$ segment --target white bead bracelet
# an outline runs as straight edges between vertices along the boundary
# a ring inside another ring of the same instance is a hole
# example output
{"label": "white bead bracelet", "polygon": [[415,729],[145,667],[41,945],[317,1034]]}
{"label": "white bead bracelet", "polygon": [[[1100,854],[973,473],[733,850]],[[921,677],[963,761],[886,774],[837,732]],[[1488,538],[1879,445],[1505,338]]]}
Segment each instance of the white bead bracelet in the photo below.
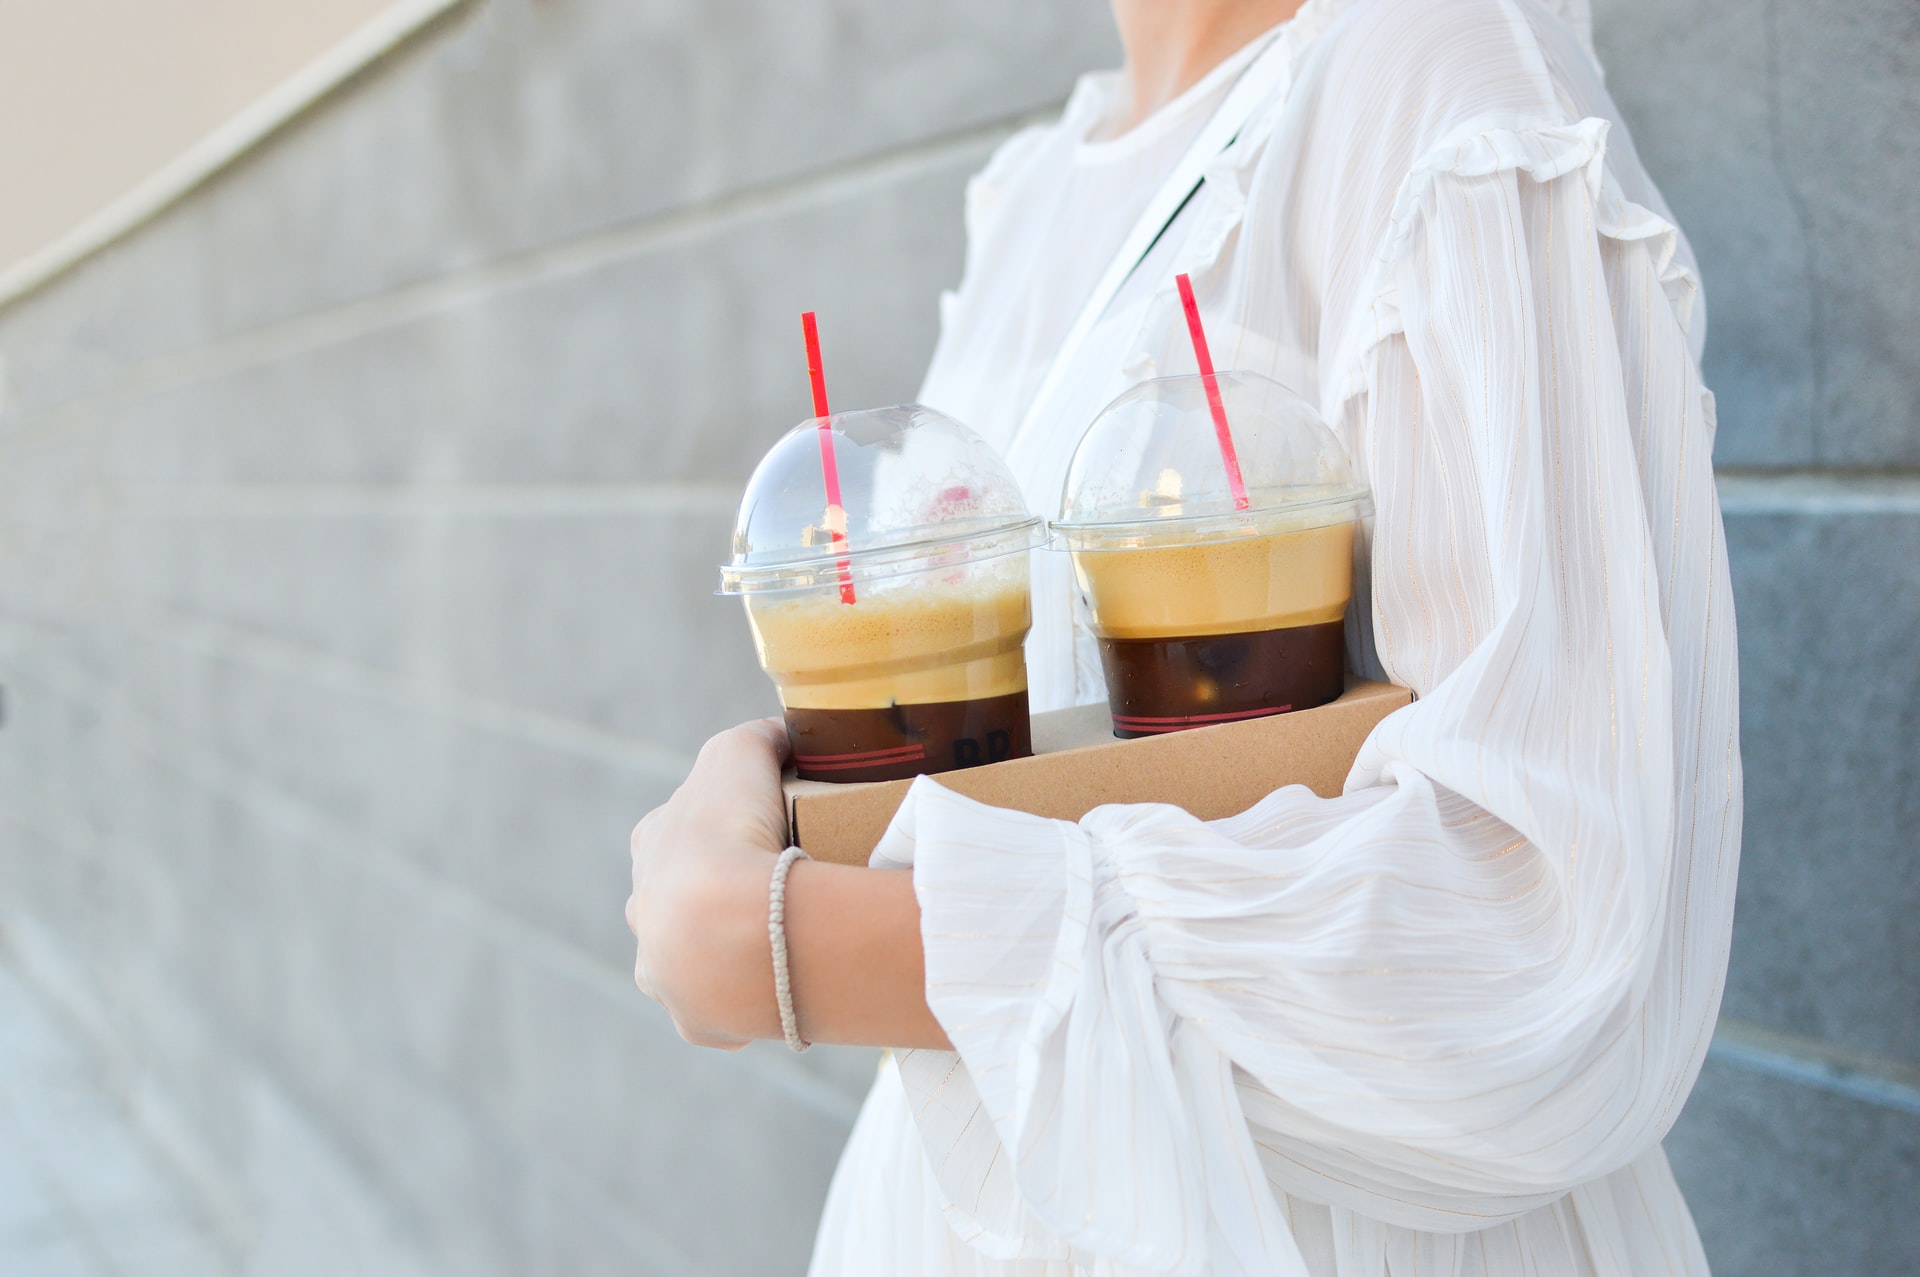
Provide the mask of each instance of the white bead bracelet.
{"label": "white bead bracelet", "polygon": [[806,1051],[811,1044],[800,1037],[792,997],[784,921],[784,899],[787,875],[795,860],[809,857],[798,846],[786,848],[780,855],[772,873],[769,892],[769,919],[768,924],[776,998],[783,1033],[788,1047],[796,1053]]}

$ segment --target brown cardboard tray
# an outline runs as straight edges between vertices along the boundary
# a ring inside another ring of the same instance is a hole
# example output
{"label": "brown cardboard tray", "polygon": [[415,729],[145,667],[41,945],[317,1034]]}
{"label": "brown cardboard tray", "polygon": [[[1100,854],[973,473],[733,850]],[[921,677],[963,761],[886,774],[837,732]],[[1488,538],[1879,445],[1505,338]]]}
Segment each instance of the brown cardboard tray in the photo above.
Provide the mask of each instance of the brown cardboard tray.
{"label": "brown cardboard tray", "polygon": [[[937,775],[941,785],[988,804],[1060,819],[1077,819],[1099,805],[1120,802],[1163,802],[1177,805],[1204,819],[1217,819],[1246,810],[1276,788],[1302,783],[1321,796],[1338,795],[1362,743],[1377,723],[1413,699],[1407,688],[1354,680],[1336,702],[1314,709],[1130,740],[1114,739],[1105,703],[1033,716],[1034,756]],[[905,796],[911,780],[842,784],[797,779],[790,770],[785,781],[790,837],[817,860],[864,866]]]}

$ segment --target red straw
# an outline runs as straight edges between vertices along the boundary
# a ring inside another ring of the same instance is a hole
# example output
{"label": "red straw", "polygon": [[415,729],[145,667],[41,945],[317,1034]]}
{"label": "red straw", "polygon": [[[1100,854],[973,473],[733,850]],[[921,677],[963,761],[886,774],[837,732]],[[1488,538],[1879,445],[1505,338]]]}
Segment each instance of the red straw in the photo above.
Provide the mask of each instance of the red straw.
{"label": "red straw", "polygon": [[[848,543],[844,532],[845,516],[831,431],[815,312],[804,312],[802,318],[813,404],[828,508],[827,515],[834,549],[844,553]],[[842,557],[838,562],[840,599],[843,604],[852,605],[856,600],[848,558]]]}
{"label": "red straw", "polygon": [[1199,371],[1202,377],[1215,427],[1217,440],[1236,510],[1249,509],[1249,502],[1201,321],[1190,277],[1183,273],[1176,278]]}

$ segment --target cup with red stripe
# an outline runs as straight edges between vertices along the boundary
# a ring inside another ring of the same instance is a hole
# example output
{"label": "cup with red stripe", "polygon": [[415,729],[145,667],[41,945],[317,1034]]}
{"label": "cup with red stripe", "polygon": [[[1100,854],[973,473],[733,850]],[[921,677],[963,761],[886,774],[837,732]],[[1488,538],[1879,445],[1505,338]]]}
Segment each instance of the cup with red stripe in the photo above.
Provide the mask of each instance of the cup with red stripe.
{"label": "cup with red stripe", "polygon": [[1343,622],[1352,594],[1356,536],[1369,512],[1367,490],[1355,480],[1344,449],[1313,408],[1287,387],[1262,375],[1232,371],[1154,379],[1127,390],[1097,416],[1074,453],[1054,527],[1054,547],[1069,553],[1099,643],[1115,735],[1136,738],[1316,707],[1341,695],[1347,666]]}
{"label": "cup with red stripe", "polygon": [[[1031,752],[1024,642],[1031,625],[1029,551],[1046,540],[1041,521],[1028,512],[1015,480],[997,453],[965,426],[927,407],[906,405],[814,417],[775,443],[748,483],[735,529],[732,559],[722,567],[721,592],[742,597],[760,660],[780,695],[798,774],[806,779],[842,782],[891,780],[1028,756]],[[832,457],[834,502],[822,466]]]}

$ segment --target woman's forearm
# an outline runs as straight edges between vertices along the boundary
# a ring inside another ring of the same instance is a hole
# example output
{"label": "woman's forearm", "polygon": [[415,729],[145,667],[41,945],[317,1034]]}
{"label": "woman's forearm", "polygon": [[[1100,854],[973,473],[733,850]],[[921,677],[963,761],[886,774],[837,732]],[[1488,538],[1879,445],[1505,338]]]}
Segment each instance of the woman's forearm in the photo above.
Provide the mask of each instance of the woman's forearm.
{"label": "woman's forearm", "polygon": [[[785,925],[794,1004],[801,1034],[810,1041],[893,1047],[948,1047],[947,1037],[926,1005],[919,913],[910,874],[801,861],[790,870],[786,888]],[[701,981],[711,999],[704,1016],[729,1035],[778,1039],[782,1036],[774,990],[767,916],[770,858],[742,858],[703,913],[709,978]]]}
{"label": "woman's forearm", "polygon": [[926,1004],[919,908],[910,873],[802,861],[791,870],[787,889],[786,928],[796,1011],[803,1037],[817,1041],[877,1046],[948,1048],[948,1038]]}

